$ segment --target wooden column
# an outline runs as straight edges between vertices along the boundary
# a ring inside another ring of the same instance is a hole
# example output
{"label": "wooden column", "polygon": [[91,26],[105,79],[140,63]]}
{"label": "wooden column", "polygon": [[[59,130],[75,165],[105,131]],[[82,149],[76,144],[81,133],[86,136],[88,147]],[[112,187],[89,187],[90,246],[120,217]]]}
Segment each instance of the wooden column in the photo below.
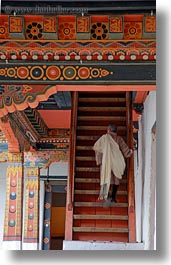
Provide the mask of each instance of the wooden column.
{"label": "wooden column", "polygon": [[25,189],[24,196],[25,194],[24,215],[24,232],[23,245],[23,249],[34,250],[38,250],[39,238],[39,169],[36,167],[31,167],[26,169],[25,183],[24,184]]}
{"label": "wooden column", "polygon": [[51,219],[52,195],[52,188],[50,184],[46,184],[45,189],[45,195],[44,206],[44,210],[43,233],[43,250],[50,250],[50,245],[51,227]]}
{"label": "wooden column", "polygon": [[6,200],[5,215],[4,226],[3,243],[3,247],[4,249],[13,250],[20,250],[21,248],[22,234],[22,216],[23,182],[23,158],[22,153],[8,153],[8,166],[6,170]]}
{"label": "wooden column", "polygon": [[76,140],[76,136],[77,116],[78,96],[78,92],[73,92],[72,103],[71,121],[70,140],[70,145],[69,164],[69,172],[67,188],[67,202],[66,215],[65,234],[65,240],[72,240],[72,231],[73,221],[73,217],[74,189],[75,166],[75,156]]}
{"label": "wooden column", "polygon": [[[128,167],[128,215],[129,225],[129,242],[132,243],[136,242],[136,231],[135,212],[135,196],[134,177],[134,160],[132,155],[130,159],[129,159],[127,167]],[[126,95],[127,113],[127,129],[128,127],[127,136],[127,140],[129,147],[133,149],[133,137],[132,122],[131,107],[130,94],[128,91]]]}

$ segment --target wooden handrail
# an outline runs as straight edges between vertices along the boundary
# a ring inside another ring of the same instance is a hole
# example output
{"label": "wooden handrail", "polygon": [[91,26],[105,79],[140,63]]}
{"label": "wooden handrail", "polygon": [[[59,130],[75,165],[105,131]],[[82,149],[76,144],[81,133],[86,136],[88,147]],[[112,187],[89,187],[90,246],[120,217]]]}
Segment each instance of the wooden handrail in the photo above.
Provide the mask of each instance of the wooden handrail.
{"label": "wooden handrail", "polygon": [[74,91],[73,93],[72,100],[72,105],[71,118],[70,137],[70,145],[69,164],[69,173],[68,186],[69,184],[68,191],[68,199],[69,197],[68,204],[68,209],[70,212],[73,208],[73,193],[74,185],[75,167],[75,158],[76,140],[76,135],[77,117],[78,98],[78,92]]}
{"label": "wooden handrail", "polygon": [[[128,216],[129,224],[128,222],[129,228],[129,242],[134,243],[132,242],[136,242],[136,231],[135,212],[135,197],[134,178],[134,159],[132,155],[129,160],[127,165],[128,175]],[[133,148],[133,141],[132,122],[131,107],[130,102],[131,102],[130,98],[130,94],[128,91],[126,94],[126,108],[127,106],[126,124],[128,129],[127,134],[127,141],[129,144],[130,148],[134,149]]]}

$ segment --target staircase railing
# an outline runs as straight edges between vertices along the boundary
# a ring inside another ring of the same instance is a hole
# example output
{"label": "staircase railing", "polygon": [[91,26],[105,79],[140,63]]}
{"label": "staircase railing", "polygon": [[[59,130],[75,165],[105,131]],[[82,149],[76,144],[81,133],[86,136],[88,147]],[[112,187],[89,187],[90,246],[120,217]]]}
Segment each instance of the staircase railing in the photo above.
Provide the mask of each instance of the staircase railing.
{"label": "staircase railing", "polygon": [[78,92],[74,91],[73,93],[72,100],[72,106],[71,117],[70,142],[70,149],[69,166],[69,170],[68,189],[68,210],[72,210],[73,208],[74,185],[75,169],[75,161],[76,143],[76,135],[77,117],[78,99]]}
{"label": "staircase railing", "polygon": [[[134,159],[132,155],[128,162],[128,215],[129,225],[128,223],[129,229],[129,242],[136,242],[136,231],[135,212],[135,197],[134,178]],[[132,123],[131,106],[130,101],[131,103],[130,96],[130,92],[127,92],[126,94],[126,98],[127,116],[127,120],[126,118],[127,124],[127,129],[128,127],[127,136],[127,141],[129,144],[130,148],[134,149],[133,148],[133,140]]]}

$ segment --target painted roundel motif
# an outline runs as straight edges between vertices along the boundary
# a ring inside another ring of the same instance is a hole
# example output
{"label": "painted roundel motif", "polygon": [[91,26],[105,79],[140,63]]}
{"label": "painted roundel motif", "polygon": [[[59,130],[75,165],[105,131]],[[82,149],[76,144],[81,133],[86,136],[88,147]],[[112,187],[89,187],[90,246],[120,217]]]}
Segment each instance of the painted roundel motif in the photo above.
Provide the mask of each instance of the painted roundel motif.
{"label": "painted roundel motif", "polygon": [[33,218],[34,220],[34,214],[33,213],[29,213],[28,215],[28,219],[32,220]]}
{"label": "painted roundel motif", "polygon": [[15,200],[16,198],[16,193],[15,192],[11,192],[10,194],[10,198],[11,200]]}
{"label": "painted roundel motif", "polygon": [[91,30],[91,39],[95,39],[99,40],[108,39],[108,30],[106,24],[99,22],[94,24],[93,23]]}
{"label": "painted roundel motif", "polygon": [[27,26],[26,33],[26,37],[29,39],[38,40],[36,39],[41,39],[43,35],[42,33],[43,31],[42,25],[41,24],[36,22],[33,22]]}
{"label": "painted roundel motif", "polygon": [[30,224],[28,227],[28,231],[31,231],[29,232],[33,231],[33,225]]}
{"label": "painted roundel motif", "polygon": [[68,66],[64,68],[63,73],[65,79],[70,80],[74,79],[76,75],[76,69],[75,68],[71,66]]}
{"label": "painted roundel motif", "polygon": [[142,22],[125,22],[124,31],[124,39],[141,39],[142,37]]}
{"label": "painted roundel motif", "polygon": [[43,239],[43,241],[46,245],[47,244],[49,243],[49,239],[47,237]]}
{"label": "painted roundel motif", "polygon": [[30,209],[34,208],[34,203],[31,201],[30,201],[28,206]]}
{"label": "painted roundel motif", "polygon": [[29,192],[29,197],[32,198],[34,198],[34,192],[32,191]]}
{"label": "painted roundel motif", "polygon": [[15,69],[11,68],[7,69],[7,76],[11,77],[15,77],[16,72]]}
{"label": "painted roundel motif", "polygon": [[[3,69],[1,69],[5,71],[0,71],[0,76],[1,74],[3,75],[9,79],[10,77],[14,79],[15,78],[21,79],[23,80],[25,79],[28,83],[28,80],[41,81],[48,80],[50,81],[59,80],[61,81],[66,80],[66,81],[83,79],[84,80],[91,78],[100,78],[114,73],[109,73],[109,71],[98,67],[78,66],[79,65],[75,66],[71,65],[69,66],[59,65],[61,66],[51,65],[48,66],[44,65],[42,66],[38,65],[34,66],[28,65],[30,66],[26,66],[12,67]],[[32,88],[28,86],[23,88],[25,89],[23,91],[21,87],[16,88],[17,91],[22,91],[23,95],[24,95],[32,89]],[[5,105],[10,105],[12,101],[10,96],[4,97],[4,99]],[[21,94],[15,94],[14,98],[16,102],[21,99]]]}
{"label": "painted roundel motif", "polygon": [[58,32],[59,38],[60,39],[68,40],[71,39],[75,39],[76,37],[76,30],[74,25],[75,24],[66,22],[61,24],[60,23]]}
{"label": "painted roundel motif", "polygon": [[99,76],[100,72],[98,68],[93,68],[91,71],[91,76],[95,78],[97,78]]}
{"label": "painted roundel motif", "polygon": [[5,32],[5,28],[1,26],[0,29],[0,34],[4,34]]}
{"label": "painted roundel motif", "polygon": [[11,205],[9,209],[10,214],[11,213],[15,213],[16,212],[16,208],[15,205]]}
{"label": "painted roundel motif", "polygon": [[17,184],[16,179],[11,179],[10,184],[11,187],[16,187]]}
{"label": "painted roundel motif", "polygon": [[16,223],[15,224],[15,220],[11,219],[12,220],[9,220],[8,224],[10,227],[14,227]]}
{"label": "painted roundel motif", "polygon": [[59,78],[61,74],[61,72],[59,68],[60,67],[54,66],[49,66],[46,71],[46,75],[48,79],[53,80],[55,80]]}
{"label": "painted roundel motif", "polygon": [[78,74],[79,78],[83,79],[87,79],[90,75],[90,70],[86,67],[81,67],[80,69],[79,67]]}
{"label": "painted roundel motif", "polygon": [[29,71],[27,67],[24,67],[22,66],[17,69],[17,74],[20,79],[26,79],[28,77],[29,73]]}
{"label": "painted roundel motif", "polygon": [[35,66],[31,68],[30,73],[31,78],[32,78],[36,80],[37,80],[41,79],[44,75],[44,71],[42,67],[39,66]]}

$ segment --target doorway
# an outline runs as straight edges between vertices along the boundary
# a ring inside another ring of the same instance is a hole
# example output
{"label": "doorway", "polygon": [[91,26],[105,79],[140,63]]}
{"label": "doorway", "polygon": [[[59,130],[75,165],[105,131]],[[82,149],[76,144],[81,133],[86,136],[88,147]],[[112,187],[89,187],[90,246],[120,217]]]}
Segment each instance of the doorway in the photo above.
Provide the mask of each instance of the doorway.
{"label": "doorway", "polygon": [[46,185],[45,191],[44,210],[44,222],[43,243],[43,250],[62,250],[63,248],[63,242],[65,234],[65,228],[66,196],[66,180],[62,180],[64,181],[49,181]]}
{"label": "doorway", "polygon": [[50,242],[50,249],[53,250],[62,250],[63,246],[63,242],[65,234],[65,220],[66,202],[66,192],[52,191],[52,198],[51,217],[51,223]]}

